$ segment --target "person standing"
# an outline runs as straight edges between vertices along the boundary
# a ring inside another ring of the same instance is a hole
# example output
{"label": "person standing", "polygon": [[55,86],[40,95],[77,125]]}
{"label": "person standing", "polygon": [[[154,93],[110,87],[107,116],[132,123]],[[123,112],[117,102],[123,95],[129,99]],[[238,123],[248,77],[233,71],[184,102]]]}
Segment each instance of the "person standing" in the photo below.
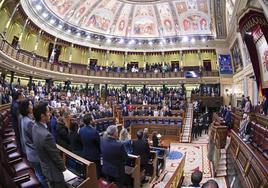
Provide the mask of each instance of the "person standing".
{"label": "person standing", "polygon": [[40,183],[42,188],[48,188],[48,183],[47,185],[46,179],[42,172],[40,162],[40,160],[38,156],[35,148],[33,144],[32,135],[32,130],[34,123],[33,118],[32,120],[33,107],[32,102],[29,100],[24,100],[19,103],[19,112],[22,116],[20,126],[21,124],[21,139],[22,147],[26,154],[28,160],[31,166],[34,170],[37,177]]}
{"label": "person standing", "polygon": [[11,114],[12,126],[12,127],[14,130],[17,144],[18,148],[21,153],[25,154],[25,153],[22,149],[22,145],[20,137],[21,134],[19,122],[18,106],[18,102],[23,100],[24,97],[22,92],[20,91],[14,91],[12,94]]}
{"label": "person standing", "polygon": [[103,157],[103,164],[102,171],[105,176],[111,180],[116,182],[118,188],[123,188],[124,186],[124,182],[126,181],[125,166],[128,156],[123,143],[117,141],[118,137],[118,130],[116,126],[112,125],[107,128],[106,133],[107,131],[107,138],[104,138],[101,142],[101,149]]}
{"label": "person standing", "polygon": [[265,115],[267,115],[268,103],[268,101],[266,96],[263,96],[262,109],[262,113]]}
{"label": "person standing", "polygon": [[84,125],[79,131],[79,137],[80,137],[83,148],[82,152],[82,156],[86,159],[95,163],[96,164],[97,176],[100,177],[101,173],[101,168],[100,157],[101,153],[100,146],[100,138],[99,134],[95,128],[95,127],[92,126],[92,115],[88,113],[89,114],[85,114],[83,118]]}
{"label": "person standing", "polygon": [[55,140],[51,133],[47,130],[47,123],[49,123],[50,118],[50,114],[47,102],[42,101],[35,105],[33,112],[36,122],[32,130],[33,143],[36,149],[38,156],[40,160],[42,171],[46,177],[48,181],[51,188],[65,188],[66,186],[64,179],[63,172],[65,168],[63,161],[56,146]]}

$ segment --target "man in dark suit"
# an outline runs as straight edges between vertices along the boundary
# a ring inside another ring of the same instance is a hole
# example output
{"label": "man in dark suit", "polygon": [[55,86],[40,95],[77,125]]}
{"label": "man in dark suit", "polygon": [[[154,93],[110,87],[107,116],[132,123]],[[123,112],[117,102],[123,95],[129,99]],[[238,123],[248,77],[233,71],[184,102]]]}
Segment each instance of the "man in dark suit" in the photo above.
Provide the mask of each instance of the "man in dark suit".
{"label": "man in dark suit", "polygon": [[137,132],[137,136],[138,140],[133,141],[133,154],[135,155],[139,155],[141,159],[141,170],[149,171],[148,166],[149,159],[150,155],[150,149],[148,144],[143,138],[143,132],[144,131],[140,130]]}
{"label": "man in dark suit", "polygon": [[263,114],[267,115],[268,103],[267,97],[265,96],[263,96],[262,108]]}
{"label": "man in dark suit", "polygon": [[48,180],[51,188],[62,188],[66,187],[65,181],[64,180],[63,171],[65,171],[65,167],[62,158],[61,158],[55,142],[54,138],[47,128],[47,123],[49,123],[50,119],[50,114],[48,106],[48,104],[44,102],[40,102],[35,106],[33,111],[36,122],[32,130],[32,135],[33,143],[35,147],[40,160],[42,171]]}
{"label": "man in dark suit", "polygon": [[103,157],[103,164],[102,171],[104,175],[116,182],[118,188],[123,188],[124,183],[126,175],[125,174],[125,170],[124,165],[126,161],[128,156],[123,143],[117,141],[118,135],[118,130],[116,126],[112,125],[107,128],[106,133],[107,131],[107,138],[106,138],[101,141],[101,150]]}
{"label": "man in dark suit", "polygon": [[79,136],[81,140],[82,146],[83,144],[82,156],[88,160],[94,162],[96,165],[97,175],[99,178],[101,173],[100,154],[101,154],[100,147],[100,138],[99,134],[95,128],[95,127],[92,126],[92,115],[88,113],[89,114],[85,114],[83,118],[84,125],[79,131]]}
{"label": "man in dark suit", "polygon": [[226,124],[228,127],[229,130],[231,127],[231,109],[228,107],[224,117],[224,120]]}

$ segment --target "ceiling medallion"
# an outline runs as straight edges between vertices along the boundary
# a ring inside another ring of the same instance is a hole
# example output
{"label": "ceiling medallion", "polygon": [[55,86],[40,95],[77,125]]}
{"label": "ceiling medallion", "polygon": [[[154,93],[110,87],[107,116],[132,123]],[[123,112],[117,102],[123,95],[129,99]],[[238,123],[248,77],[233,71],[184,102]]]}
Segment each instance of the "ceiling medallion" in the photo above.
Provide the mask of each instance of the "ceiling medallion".
{"label": "ceiling medallion", "polygon": [[151,3],[163,1],[164,0],[121,0],[125,2],[138,3]]}

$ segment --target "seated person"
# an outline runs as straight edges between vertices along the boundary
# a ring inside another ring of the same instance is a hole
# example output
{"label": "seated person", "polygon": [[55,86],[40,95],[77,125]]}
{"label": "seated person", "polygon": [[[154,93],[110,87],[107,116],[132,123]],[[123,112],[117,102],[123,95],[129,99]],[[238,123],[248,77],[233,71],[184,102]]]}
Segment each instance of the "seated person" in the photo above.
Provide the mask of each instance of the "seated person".
{"label": "seated person", "polygon": [[242,121],[241,119],[239,133],[240,137],[244,140],[242,141],[248,141],[249,137],[250,137],[251,127],[250,120],[248,115],[244,113],[243,116]]}
{"label": "seated person", "polygon": [[128,156],[123,143],[117,141],[118,137],[118,130],[116,126],[115,125],[111,125],[106,129],[107,137],[101,140],[101,151],[103,158],[103,162],[102,171],[105,176],[112,181],[116,182],[118,188],[123,188],[126,181],[125,166]]}
{"label": "seated person", "polygon": [[200,188],[200,182],[202,181],[202,177],[203,175],[201,171],[198,170],[194,172],[191,174],[191,180],[192,184],[189,186],[193,187],[195,187],[198,188],[196,187]]}

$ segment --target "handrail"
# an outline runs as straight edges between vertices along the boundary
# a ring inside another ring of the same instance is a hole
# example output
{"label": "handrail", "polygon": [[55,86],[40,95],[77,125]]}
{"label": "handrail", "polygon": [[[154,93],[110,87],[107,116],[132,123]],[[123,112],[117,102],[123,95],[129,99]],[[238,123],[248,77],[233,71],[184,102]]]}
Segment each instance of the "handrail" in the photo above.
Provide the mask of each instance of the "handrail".
{"label": "handrail", "polygon": [[[50,64],[45,57],[39,56],[33,53],[23,50],[18,50],[11,46],[6,40],[0,39],[0,50],[2,51],[10,57],[17,60],[22,63],[35,67],[45,69],[52,71],[60,72],[70,74],[76,74],[97,77],[101,77],[131,78],[185,78],[184,73],[180,71],[178,72],[155,73],[151,72],[142,72],[134,73],[129,71],[127,72],[114,72],[103,70],[96,71],[94,70],[88,70],[87,65],[81,64],[72,63],[71,67],[67,66],[64,61],[65,66],[63,65]],[[201,77],[205,76],[206,77],[219,77],[218,71],[201,71]]]}

